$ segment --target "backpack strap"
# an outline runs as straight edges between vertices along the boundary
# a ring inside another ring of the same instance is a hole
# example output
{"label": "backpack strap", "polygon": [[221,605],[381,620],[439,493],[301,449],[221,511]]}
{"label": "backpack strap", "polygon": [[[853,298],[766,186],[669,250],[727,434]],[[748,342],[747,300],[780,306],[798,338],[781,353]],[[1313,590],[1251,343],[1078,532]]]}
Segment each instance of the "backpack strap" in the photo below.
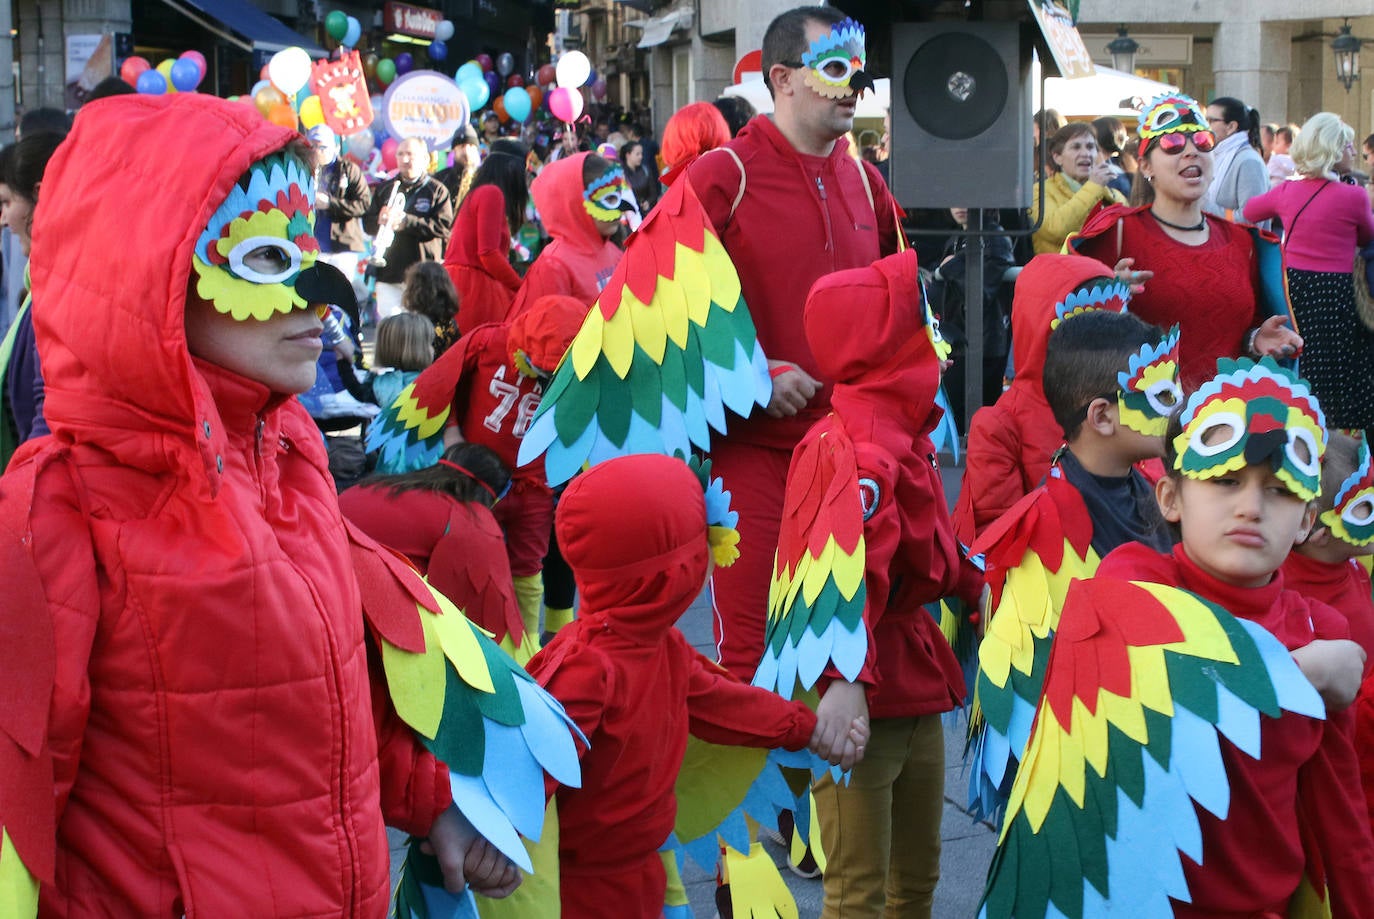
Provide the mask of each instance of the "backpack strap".
{"label": "backpack strap", "polygon": [[738,191],[731,205],[727,222],[732,219],[737,208],[743,199],[746,189],[746,172],[742,160],[734,150],[727,146],[715,148],[712,152],[718,151],[729,155],[735,162],[740,172],[740,182]]}

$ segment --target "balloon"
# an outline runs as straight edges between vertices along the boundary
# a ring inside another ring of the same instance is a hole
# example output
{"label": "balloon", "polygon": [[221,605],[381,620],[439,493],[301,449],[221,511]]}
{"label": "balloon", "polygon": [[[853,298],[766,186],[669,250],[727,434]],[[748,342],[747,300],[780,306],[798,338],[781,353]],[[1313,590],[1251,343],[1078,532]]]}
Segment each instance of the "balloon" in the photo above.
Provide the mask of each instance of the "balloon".
{"label": "balloon", "polygon": [[525,88],[530,100],[531,111],[538,111],[543,100],[544,94],[542,90],[537,86],[529,86]]}
{"label": "balloon", "polygon": [[120,78],[131,85],[136,85],[139,77],[143,73],[153,68],[150,62],[141,56],[132,56],[123,62],[120,69]]}
{"label": "balloon", "polygon": [[393,81],[397,74],[397,68],[395,62],[389,58],[383,58],[377,62],[376,71],[376,78],[383,86],[388,85]]}
{"label": "balloon", "polygon": [[362,57],[362,66],[364,74],[367,79],[372,79],[376,78],[379,59],[377,54],[370,52]]}
{"label": "balloon", "polygon": [[561,121],[567,123],[575,122],[582,112],[585,104],[581,93],[575,88],[560,86],[551,91],[548,95],[548,102],[549,108],[553,115]]}
{"label": "balloon", "polygon": [[268,62],[269,77],[274,85],[288,96],[293,96],[309,82],[311,67],[310,56],[300,47],[290,47],[276,53]]}
{"label": "balloon", "polygon": [[185,59],[177,59],[170,69],[171,84],[180,92],[193,92],[201,81],[201,74],[194,61]]}
{"label": "balloon", "polygon": [[435,40],[430,45],[428,49],[428,55],[431,60],[436,62],[443,61],[447,56],[448,51],[447,46],[442,40]]}
{"label": "balloon", "polygon": [[289,104],[284,103],[272,108],[269,112],[266,118],[272,123],[287,128],[297,128],[297,119],[296,114]]}
{"label": "balloon", "polygon": [[602,143],[596,149],[596,153],[606,159],[613,161],[617,161],[619,156],[617,148],[613,145],[609,143]]}
{"label": "balloon", "polygon": [[457,70],[455,74],[455,81],[461,86],[465,81],[472,80],[476,80],[482,82],[485,86],[484,71],[480,65],[475,61],[468,61],[461,65]]}
{"label": "balloon", "polygon": [[474,62],[479,65],[483,72],[488,72],[494,69],[493,59],[488,55],[483,53],[478,55],[474,58]]}
{"label": "balloon", "polygon": [[507,80],[507,86],[512,88],[517,87],[523,87],[525,83],[524,77],[519,74],[511,74]]}
{"label": "balloon", "polygon": [[588,71],[588,75],[583,85],[590,85],[596,82],[599,78],[597,72],[594,67],[590,67]]}
{"label": "balloon", "polygon": [[608,88],[605,79],[599,79],[592,84],[591,91],[594,98],[601,101],[606,99]]}
{"label": "balloon", "polygon": [[152,95],[161,95],[167,91],[167,81],[160,72],[149,68],[138,75],[135,87],[138,93]]}
{"label": "balloon", "polygon": [[381,158],[384,169],[388,171],[395,170],[397,166],[396,153],[399,143],[395,138],[388,138],[381,146]]}
{"label": "balloon", "polygon": [[250,101],[254,99],[260,91],[266,88],[272,88],[270,81],[264,79],[256,83],[250,90],[247,96]]}
{"label": "balloon", "polygon": [[436,29],[436,39],[443,42],[447,42],[452,39],[455,33],[455,25],[450,21],[446,19],[440,22]]}
{"label": "balloon", "polygon": [[483,75],[489,90],[490,95],[495,96],[499,94],[500,90],[500,78],[494,71],[488,71]]}
{"label": "balloon", "polygon": [[504,77],[510,75],[514,69],[514,57],[508,52],[503,52],[498,57],[496,63],[497,71]]}
{"label": "balloon", "polygon": [[528,92],[522,87],[515,87],[508,90],[503,97],[504,107],[511,118],[517,122],[524,123],[529,117],[532,110],[532,101]]}
{"label": "balloon", "polygon": [[168,93],[174,93],[178,91],[172,84],[171,73],[172,67],[175,61],[169,58],[162,61],[157,65],[156,70],[164,79],[167,85],[165,91]]}
{"label": "balloon", "polygon": [[343,11],[336,10],[329,13],[325,19],[325,28],[328,35],[337,41],[341,41],[347,33],[349,24],[349,16]]}
{"label": "balloon", "polygon": [[371,154],[375,145],[375,141],[372,129],[365,128],[360,131],[344,139],[345,152],[364,162]]}
{"label": "balloon", "polygon": [[278,106],[286,104],[286,97],[280,90],[270,84],[254,92],[253,101],[259,112],[265,117],[270,117],[270,113]]}
{"label": "balloon", "polygon": [[490,91],[485,81],[481,79],[469,78],[460,83],[459,87],[469,103],[469,110],[474,112],[485,106],[490,96]]}
{"label": "balloon", "polygon": [[585,54],[577,49],[566,53],[561,57],[555,66],[556,80],[560,88],[574,88],[579,87],[585,83],[590,73],[591,65]]}
{"label": "balloon", "polygon": [[361,23],[354,17],[350,15],[347,19],[347,30],[340,43],[345,47],[350,49],[354,47],[361,37]]}
{"label": "balloon", "polygon": [[324,118],[320,97],[312,95],[306,98],[301,104],[299,114],[300,121],[303,127],[308,130],[324,123]]}
{"label": "balloon", "polygon": [[503,99],[500,96],[493,100],[492,107],[502,125],[509,120],[510,116],[505,107]]}
{"label": "balloon", "polygon": [[196,50],[188,50],[179,56],[178,60],[188,60],[194,63],[198,69],[199,77],[197,84],[204,79],[207,71],[207,63],[203,54]]}
{"label": "balloon", "polygon": [[403,75],[411,71],[414,65],[414,60],[412,55],[408,52],[401,52],[394,58],[396,74]]}
{"label": "balloon", "polygon": [[553,64],[544,64],[537,70],[537,83],[541,86],[547,86],[554,83],[556,79],[556,70]]}

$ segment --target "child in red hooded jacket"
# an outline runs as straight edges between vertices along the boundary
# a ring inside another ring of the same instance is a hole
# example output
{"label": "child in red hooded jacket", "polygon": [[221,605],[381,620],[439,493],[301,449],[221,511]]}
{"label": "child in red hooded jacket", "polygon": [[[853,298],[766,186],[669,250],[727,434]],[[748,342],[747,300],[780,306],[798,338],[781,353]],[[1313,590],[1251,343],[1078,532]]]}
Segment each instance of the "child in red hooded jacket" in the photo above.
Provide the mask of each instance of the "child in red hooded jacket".
{"label": "child in red hooded jacket", "polygon": [[729,550],[710,544],[707,527],[721,522],[725,501],[719,491],[705,496],[698,476],[682,461],[658,455],[634,455],[603,462],[576,478],[566,489],[557,512],[558,535],[581,596],[580,615],[531,660],[528,669],[564,706],[591,744],[582,759],[582,787],[557,789],[560,830],[560,883],[563,919],[589,919],[613,913],[626,919],[654,919],[662,914],[666,876],[658,851],[673,829],[677,806],[673,791],[690,734],[713,743],[814,750],[847,767],[864,748],[868,728],[862,720],[846,725],[836,749],[818,747],[815,714],[806,706],[741,682],[689,646],[674,624],[701,592],[716,555],[728,563]]}
{"label": "child in red hooded jacket", "polygon": [[977,410],[969,425],[964,477],[953,515],[956,534],[968,546],[985,527],[1042,482],[1049,470],[1053,453],[1063,444],[1062,432],[1045,398],[1042,379],[1046,347],[1058,307],[1076,293],[1114,281],[1112,268],[1083,256],[1042,254],[1029,261],[1017,279],[1011,319],[1015,378],[993,405]]}

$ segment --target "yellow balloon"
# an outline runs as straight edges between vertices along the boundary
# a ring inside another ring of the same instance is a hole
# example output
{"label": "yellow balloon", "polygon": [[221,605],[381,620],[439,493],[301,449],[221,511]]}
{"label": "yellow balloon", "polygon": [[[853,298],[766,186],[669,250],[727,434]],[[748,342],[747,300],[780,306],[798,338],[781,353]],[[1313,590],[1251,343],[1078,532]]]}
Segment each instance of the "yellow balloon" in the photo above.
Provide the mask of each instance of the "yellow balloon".
{"label": "yellow balloon", "polygon": [[168,58],[159,63],[155,69],[165,78],[167,85],[166,93],[170,94],[178,92],[173,84],[171,76],[171,69],[176,60]]}
{"label": "yellow balloon", "polygon": [[300,104],[299,116],[302,126],[307,130],[324,123],[324,117],[319,96],[309,96]]}

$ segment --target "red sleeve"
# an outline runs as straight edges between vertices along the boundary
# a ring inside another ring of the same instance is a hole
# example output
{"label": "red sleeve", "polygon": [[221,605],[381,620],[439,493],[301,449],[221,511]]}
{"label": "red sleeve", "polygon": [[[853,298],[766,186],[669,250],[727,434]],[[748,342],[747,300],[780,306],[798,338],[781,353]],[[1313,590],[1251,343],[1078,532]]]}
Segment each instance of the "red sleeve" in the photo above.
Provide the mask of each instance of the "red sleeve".
{"label": "red sleeve", "polygon": [[998,518],[1025,495],[1016,427],[994,406],[977,411],[970,424],[966,454],[966,465],[956,515],[956,532],[968,544],[975,535]]}
{"label": "red sleeve", "polygon": [[816,724],[816,714],[802,702],[786,700],[766,690],[745,683],[690,647],[680,633],[673,631],[669,636],[692,660],[688,688],[689,732],[698,738],[715,744],[799,750],[808,745]]}
{"label": "red sleeve", "polygon": [[384,823],[414,836],[427,837],[434,820],[453,802],[447,767],[423,746],[414,732],[395,712],[386,688],[380,657],[373,643],[368,640],[368,658],[373,710],[377,738],[381,801]]}
{"label": "red sleeve", "polygon": [[477,248],[478,260],[486,273],[513,292],[521,286],[521,278],[509,262],[510,234],[504,209],[504,199],[500,191],[493,186],[483,186],[476,190],[479,194],[489,187],[494,194],[483,194],[471,203],[477,209],[473,215],[477,223]]}
{"label": "red sleeve", "polygon": [[1354,706],[1355,732],[1355,749],[1360,764],[1362,784],[1365,793],[1368,823],[1374,833],[1374,673],[1363,682],[1360,693]]}
{"label": "red sleeve", "polygon": [[1331,915],[1336,919],[1367,919],[1374,916],[1374,841],[1368,821],[1363,818],[1366,812],[1364,796],[1359,780],[1360,765],[1351,741],[1351,712],[1329,714],[1317,752],[1300,770],[1298,775],[1299,817],[1305,839],[1310,840],[1325,874],[1330,897]]}

